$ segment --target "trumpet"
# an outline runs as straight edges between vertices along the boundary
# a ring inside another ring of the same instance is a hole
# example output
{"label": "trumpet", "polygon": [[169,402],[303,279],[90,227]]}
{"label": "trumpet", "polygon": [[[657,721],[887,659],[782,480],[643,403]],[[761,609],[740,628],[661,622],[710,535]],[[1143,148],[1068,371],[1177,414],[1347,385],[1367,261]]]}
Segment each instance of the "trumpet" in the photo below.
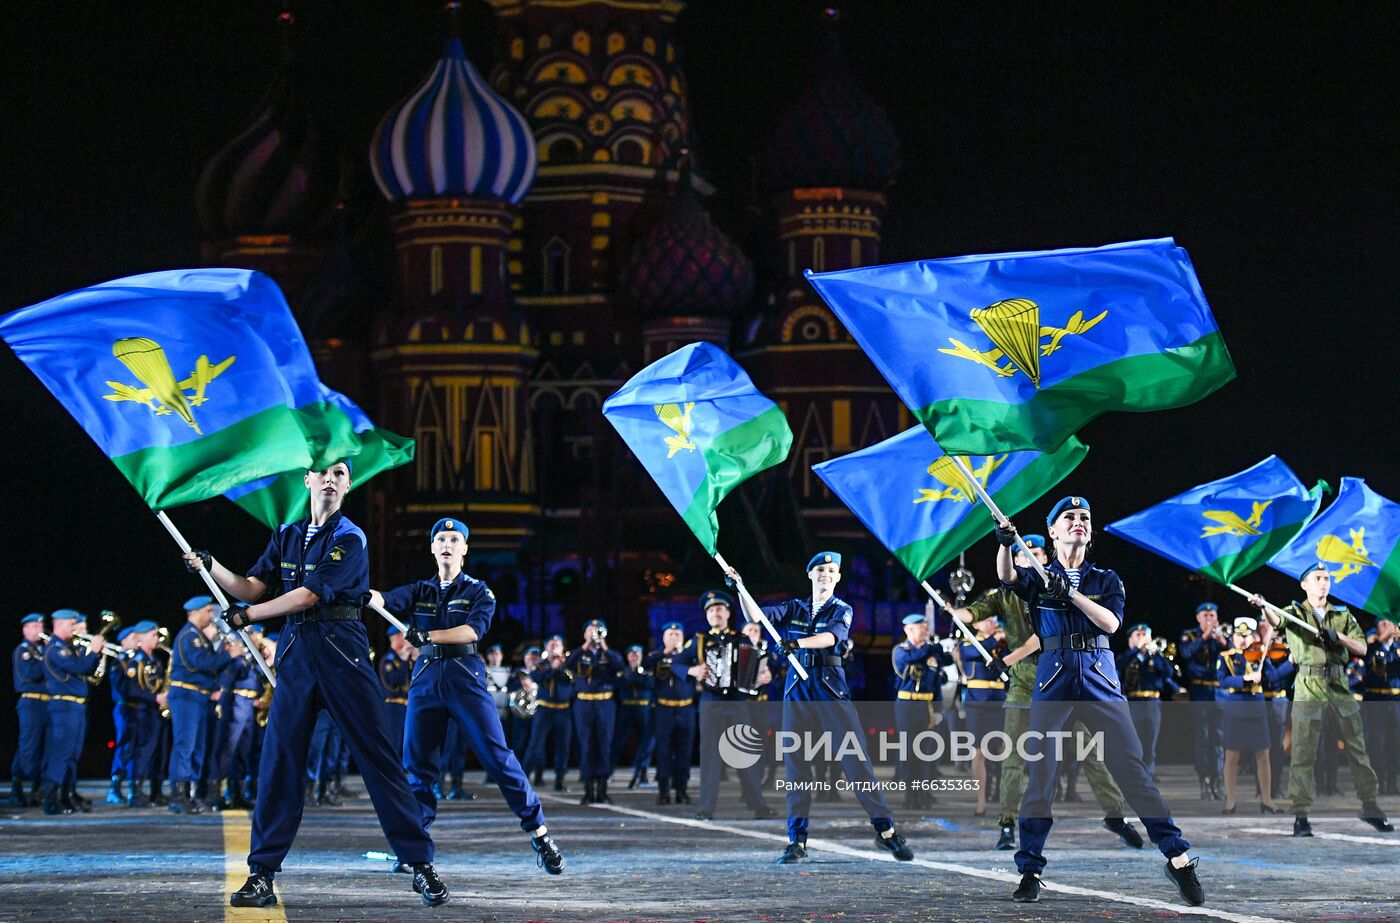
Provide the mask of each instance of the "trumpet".
{"label": "trumpet", "polygon": [[[90,653],[93,638],[98,636],[105,637],[109,631],[114,631],[121,626],[121,619],[116,613],[110,610],[102,610],[100,614],[101,626],[93,636],[75,632],[75,636],[79,636],[87,642],[87,648]],[[107,657],[104,657],[98,664],[96,670],[89,676],[85,678],[89,684],[95,686],[100,684],[106,675]],[[120,657],[119,652],[111,652],[109,657]],[[103,653],[108,654],[105,647]]]}
{"label": "trumpet", "polygon": [[1153,638],[1150,649],[1153,654],[1166,656],[1170,642],[1164,637]]}

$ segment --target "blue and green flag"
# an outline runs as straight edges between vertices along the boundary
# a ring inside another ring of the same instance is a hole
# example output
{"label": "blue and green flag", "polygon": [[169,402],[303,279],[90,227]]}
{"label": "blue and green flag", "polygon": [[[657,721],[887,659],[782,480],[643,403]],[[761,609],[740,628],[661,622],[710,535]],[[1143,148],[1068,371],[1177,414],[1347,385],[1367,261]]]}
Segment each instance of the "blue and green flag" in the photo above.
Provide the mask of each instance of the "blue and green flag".
{"label": "blue and green flag", "polygon": [[[921,425],[875,445],[813,466],[813,470],[887,548],[921,581],[994,529],[993,519],[983,507],[966,475]],[[1059,450],[1049,455],[1033,450],[963,458],[968,468],[1006,515],[1012,516],[1040,498],[1077,467],[1089,449],[1072,436]]]}
{"label": "blue and green flag", "polygon": [[743,480],[787,458],[793,435],[780,408],[756,389],[746,373],[723,350],[706,342],[688,345],[642,369],[604,403],[602,411],[709,553],[715,554],[718,528],[716,510],[721,500]]}
{"label": "blue and green flag", "polygon": [[1310,523],[1293,541],[1268,562],[1270,566],[1294,578],[1315,563],[1321,562],[1332,576],[1331,595],[1377,616],[1400,617],[1400,505],[1374,492],[1359,478],[1344,477],[1336,500]]}
{"label": "blue and green flag", "polygon": [[354,454],[365,441],[355,421],[319,380],[310,353],[279,289],[269,277],[247,270],[214,268],[159,272],[119,279],[66,294],[0,317],[0,335],[75,418],[154,510],[205,500],[271,476],[315,466]]}
{"label": "blue and green flag", "polygon": [[1187,405],[1204,397],[1234,378],[1234,367],[1186,252],[1168,238],[1092,248],[970,256],[807,274],[809,280],[904,401],[945,450],[958,454],[984,454],[1017,449],[1056,450],[1086,422],[1108,411],[1151,411]]}
{"label": "blue and green flag", "polygon": [[1196,487],[1138,513],[1105,526],[1106,531],[1226,586],[1260,567],[1297,536],[1317,510],[1327,485],[1320,481],[1309,491],[1284,462],[1273,455],[1243,471]]}

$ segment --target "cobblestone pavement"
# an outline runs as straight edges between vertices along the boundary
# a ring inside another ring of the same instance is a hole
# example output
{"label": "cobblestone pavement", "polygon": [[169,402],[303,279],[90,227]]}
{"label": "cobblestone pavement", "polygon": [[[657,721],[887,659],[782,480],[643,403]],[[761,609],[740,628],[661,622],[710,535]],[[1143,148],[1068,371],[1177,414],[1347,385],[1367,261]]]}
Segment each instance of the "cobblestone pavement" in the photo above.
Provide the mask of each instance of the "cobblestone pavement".
{"label": "cobblestone pavement", "polygon": [[[1168,767],[1164,788],[1200,861],[1208,906],[1187,909],[1163,875],[1163,859],[1153,849],[1131,850],[1101,826],[1091,804],[1064,805],[1051,838],[1045,899],[1032,907],[1009,902],[1016,878],[1010,852],[994,852],[995,822],[974,816],[970,794],[944,794],[931,812],[895,811],[917,857],[915,863],[898,863],[878,850],[849,793],[840,804],[815,804],[808,863],[785,867],[773,864],[786,841],[782,820],[750,820],[734,793],[724,793],[716,822],[697,821],[685,806],[657,807],[653,790],[615,791],[613,807],[581,807],[572,796],[543,792],[550,826],[568,859],[566,874],[553,878],[537,868],[532,850],[495,790],[474,785],[479,801],[445,803],[435,828],[441,872],[454,893],[451,904],[426,909],[411,891],[409,878],[362,854],[387,848],[365,797],[338,808],[309,808],[278,886],[282,901],[275,913],[229,909],[226,894],[244,880],[249,817],[243,812],[193,818],[98,804],[92,814],[48,819],[35,810],[0,809],[0,921],[339,920],[636,921],[909,921],[1220,919],[1235,921],[1388,920],[1400,919],[1400,834],[1378,834],[1348,815],[1356,803],[1334,797],[1313,814],[1317,838],[1293,840],[1290,817],[1260,817],[1253,800],[1242,800],[1238,816],[1221,817],[1218,805],[1199,802],[1189,770]],[[91,782],[83,790],[98,801],[105,788]]]}

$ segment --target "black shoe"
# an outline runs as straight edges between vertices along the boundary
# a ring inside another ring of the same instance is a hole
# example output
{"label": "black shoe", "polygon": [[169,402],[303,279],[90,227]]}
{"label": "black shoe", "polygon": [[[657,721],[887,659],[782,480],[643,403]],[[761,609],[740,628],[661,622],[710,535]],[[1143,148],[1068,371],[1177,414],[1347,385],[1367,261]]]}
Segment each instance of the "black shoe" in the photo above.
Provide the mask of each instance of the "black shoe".
{"label": "black shoe", "polygon": [[807,860],[808,854],[804,842],[795,841],[790,842],[779,859],[777,864],[793,864]]}
{"label": "black shoe", "polygon": [[695,819],[699,820],[710,821],[714,819],[714,814],[711,812],[701,810],[695,814]]}
{"label": "black shoe", "polygon": [[438,906],[448,901],[450,895],[448,890],[430,863],[418,863],[413,865],[413,890],[421,896],[424,903],[430,906]]}
{"label": "black shoe", "polygon": [[1260,813],[1268,815],[1275,815],[1283,813],[1282,809],[1271,807],[1261,802],[1259,805]]}
{"label": "black shoe", "polygon": [[565,865],[564,857],[549,834],[545,833],[544,835],[531,838],[531,844],[537,855],[537,866],[544,868],[550,875],[559,875],[564,871]]}
{"label": "black shoe", "polygon": [[579,804],[584,805],[595,803],[597,801],[596,794],[596,785],[594,780],[589,779],[584,782],[585,790],[583,796],[579,799]]}
{"label": "black shoe", "polygon": [[562,778],[557,778],[552,789],[556,792],[561,793],[571,793],[571,789],[570,789],[564,785]]}
{"label": "black shoe", "polygon": [[1118,835],[1127,846],[1136,849],[1143,849],[1144,842],[1141,836],[1131,824],[1121,817],[1105,817],[1102,826]]}
{"label": "black shoe", "polygon": [[684,784],[676,789],[674,797],[675,804],[691,804],[691,799]]}
{"label": "black shoe", "polygon": [[669,781],[658,781],[657,805],[668,805],[672,803]]}
{"label": "black shoe", "polygon": [[1020,903],[1030,903],[1039,902],[1042,884],[1039,875],[1028,872],[1023,874],[1020,882],[1012,897],[1012,901]]}
{"label": "black shoe", "polygon": [[343,802],[333,786],[329,785],[322,785],[320,793],[316,803],[320,806],[326,806],[339,807]]}
{"label": "black shoe", "polygon": [[159,780],[153,784],[150,799],[152,805],[159,807],[168,806],[170,801],[163,791],[163,785]]}
{"label": "black shoe", "polygon": [[1226,800],[1226,796],[1221,789],[1219,781],[1216,777],[1209,780],[1209,788],[1211,795],[1211,799],[1215,801],[1222,801]]}
{"label": "black shoe", "polygon": [[145,792],[136,787],[132,787],[127,803],[127,807],[132,808],[145,808],[151,806],[152,803],[145,793]]}
{"label": "black shoe", "polygon": [[1199,799],[1203,801],[1212,800],[1211,790],[1209,782],[1205,778],[1201,778],[1199,783],[1200,787]]}
{"label": "black shoe", "polygon": [[762,802],[754,811],[754,819],[771,819],[777,817],[778,813],[772,806]]}
{"label": "black shoe", "polygon": [[12,780],[12,786],[10,798],[10,804],[20,807],[29,807],[27,798],[24,792],[23,783],[22,779],[16,778]]}
{"label": "black shoe", "polygon": [[1186,865],[1180,868],[1175,867],[1170,860],[1165,863],[1165,876],[1177,886],[1183,899],[1191,906],[1199,906],[1205,903],[1204,892],[1196,873],[1198,859],[1191,859]]}
{"label": "black shoe", "polygon": [[532,786],[539,789],[543,784],[543,770],[535,771],[532,781]]}
{"label": "black shoe", "polygon": [[1000,836],[994,849],[1001,850],[1012,850],[1016,848],[1016,827],[1011,824],[1003,824],[1000,828]]}
{"label": "black shoe", "polygon": [[613,803],[607,792],[607,779],[597,780],[595,791],[595,799],[596,803],[611,804]]}
{"label": "black shoe", "polygon": [[1360,814],[1360,819],[1370,825],[1379,832],[1393,832],[1394,828],[1374,800],[1363,803]]}
{"label": "black shoe", "polygon": [[902,836],[897,833],[887,837],[878,831],[875,837],[877,845],[889,852],[899,861],[911,861],[915,856]]}
{"label": "black shoe", "polygon": [[635,790],[639,781],[639,777],[637,773],[634,773],[627,785],[627,790]]}
{"label": "black shoe", "polygon": [[91,813],[92,809],[91,801],[83,797],[77,792],[75,787],[70,785],[65,790],[64,797],[73,807],[77,812],[84,813]]}
{"label": "black shoe", "polygon": [[273,888],[273,880],[271,876],[260,873],[254,873],[249,876],[244,885],[230,896],[230,905],[237,907],[265,907],[277,905],[278,900]]}
{"label": "black shoe", "polygon": [[1293,837],[1313,837],[1313,832],[1310,823],[1306,815],[1299,815],[1295,817],[1293,829]]}
{"label": "black shoe", "polygon": [[410,863],[396,862],[393,869],[394,873],[413,875],[414,869]]}
{"label": "black shoe", "polygon": [[48,785],[45,791],[42,808],[44,815],[57,815],[70,814],[74,812],[73,807],[61,798],[59,787],[55,785]]}

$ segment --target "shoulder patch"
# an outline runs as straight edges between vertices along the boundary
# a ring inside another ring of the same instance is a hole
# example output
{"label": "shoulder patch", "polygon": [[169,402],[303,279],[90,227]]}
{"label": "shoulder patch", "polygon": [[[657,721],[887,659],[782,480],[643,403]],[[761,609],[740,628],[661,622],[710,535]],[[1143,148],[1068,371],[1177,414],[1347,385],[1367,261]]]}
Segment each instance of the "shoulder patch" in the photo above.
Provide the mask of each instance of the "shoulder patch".
{"label": "shoulder patch", "polygon": [[341,545],[335,545],[330,551],[328,556],[331,561],[338,562],[344,559],[346,551]]}

